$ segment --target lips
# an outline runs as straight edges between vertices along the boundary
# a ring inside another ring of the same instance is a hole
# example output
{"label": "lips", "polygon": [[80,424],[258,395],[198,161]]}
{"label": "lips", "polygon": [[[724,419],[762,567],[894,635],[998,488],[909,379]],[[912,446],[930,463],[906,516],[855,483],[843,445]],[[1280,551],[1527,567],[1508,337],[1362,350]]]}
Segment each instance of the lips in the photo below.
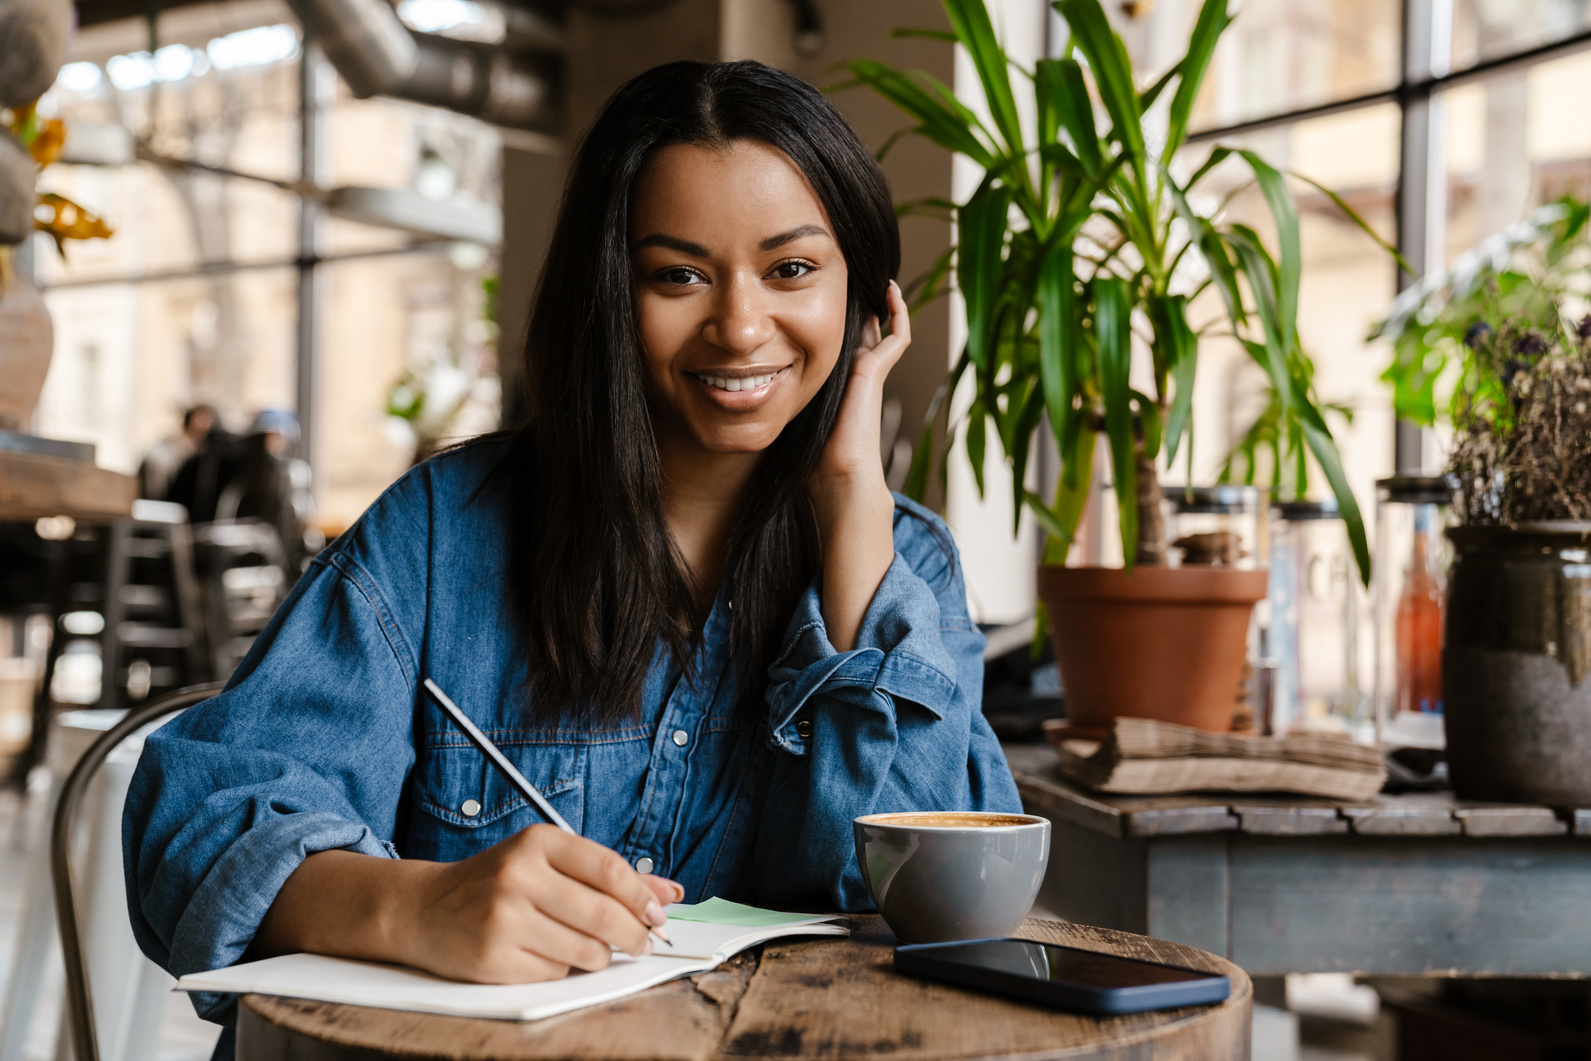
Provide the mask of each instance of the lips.
{"label": "lips", "polygon": [[748,411],[761,405],[776,389],[788,373],[788,367],[771,370],[741,371],[731,375],[709,371],[685,373],[701,385],[701,393],[714,404],[722,408],[735,411]]}
{"label": "lips", "polygon": [[744,390],[754,390],[771,382],[778,373],[771,372],[766,374],[746,377],[722,377],[708,374],[692,373],[694,377],[711,387],[721,389],[732,393]]}

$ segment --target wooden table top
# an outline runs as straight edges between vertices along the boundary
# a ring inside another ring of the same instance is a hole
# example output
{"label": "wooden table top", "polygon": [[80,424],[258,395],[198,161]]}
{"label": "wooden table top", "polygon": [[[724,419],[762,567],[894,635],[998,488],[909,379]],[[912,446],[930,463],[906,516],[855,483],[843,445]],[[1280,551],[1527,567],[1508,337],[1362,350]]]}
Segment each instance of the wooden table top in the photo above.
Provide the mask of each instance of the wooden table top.
{"label": "wooden table top", "polygon": [[1312,836],[1351,834],[1368,836],[1591,837],[1591,808],[1552,807],[1457,800],[1450,791],[1381,796],[1359,803],[1292,795],[1213,794],[1207,795],[1137,796],[1090,792],[1063,778],[1057,770],[1058,757],[1047,744],[1008,744],[1004,748],[1025,806],[1031,811],[1112,836],[1141,837],[1227,832],[1269,836]]}
{"label": "wooden table top", "polygon": [[1097,1058],[1115,1061],[1200,1061],[1248,1058],[1253,987],[1243,970],[1219,957],[1183,945],[1104,929],[1030,919],[1017,934],[1097,951],[1168,962],[1230,976],[1233,994],[1224,1004],[1108,1018],[1069,1014],[900,975],[891,968],[894,938],[876,915],[857,915],[850,939],[783,940],[746,952],[709,973],[673,982],[609,1004],[529,1023],[445,1017],[250,995],[240,1003],[238,1061],[348,1061],[380,1057],[562,1061],[707,1061],[774,1056],[788,1061],[874,1056],[896,1061],[948,1061],[965,1058]]}
{"label": "wooden table top", "polygon": [[136,478],[102,468],[88,461],[50,455],[0,450],[0,521],[19,521],[65,515],[81,522],[104,523],[129,515],[138,491]]}

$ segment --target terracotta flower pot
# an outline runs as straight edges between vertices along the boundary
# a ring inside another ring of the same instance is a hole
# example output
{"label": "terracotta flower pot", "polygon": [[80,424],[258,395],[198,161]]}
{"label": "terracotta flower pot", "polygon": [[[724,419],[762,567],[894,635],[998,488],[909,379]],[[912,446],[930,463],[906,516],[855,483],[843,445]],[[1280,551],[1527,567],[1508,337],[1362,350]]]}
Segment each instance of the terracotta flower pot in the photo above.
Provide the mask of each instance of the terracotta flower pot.
{"label": "terracotta flower pot", "polygon": [[1455,793],[1462,798],[1568,806],[1591,805],[1591,561],[1591,523],[1552,522],[1508,527],[1458,527],[1447,530],[1456,552],[1449,578],[1443,657],[1443,693],[1448,762]]}
{"label": "terracotta flower pot", "polygon": [[1037,590],[1048,611],[1050,630],[1063,679],[1068,723],[1078,728],[1108,728],[1117,716],[1152,718],[1214,731],[1229,731],[1242,677],[1249,623],[1254,604],[1266,596],[1267,572],[1219,567],[1182,567],[1139,566],[1130,572],[1113,568],[1042,566],[1038,572]]}

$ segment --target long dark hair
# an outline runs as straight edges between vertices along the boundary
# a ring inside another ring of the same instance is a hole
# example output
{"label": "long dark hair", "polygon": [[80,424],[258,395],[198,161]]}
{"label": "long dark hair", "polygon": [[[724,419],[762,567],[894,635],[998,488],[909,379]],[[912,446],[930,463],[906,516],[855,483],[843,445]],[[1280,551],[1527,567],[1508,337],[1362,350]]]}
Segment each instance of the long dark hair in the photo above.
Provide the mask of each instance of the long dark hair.
{"label": "long dark hair", "polygon": [[749,692],[758,692],[770,654],[821,562],[817,525],[804,487],[835,424],[858,342],[870,317],[887,321],[886,286],[900,266],[899,232],[889,191],[879,166],[834,106],[810,84],[783,72],[748,61],[714,64],[676,61],[633,78],[609,99],[576,154],[535,301],[526,348],[527,418],[512,447],[510,576],[529,655],[529,683],[535,715],[604,723],[634,717],[660,640],[691,681],[702,632],[694,587],[669,537],[661,504],[659,459],[647,404],[628,233],[629,209],[636,179],[652,152],[673,144],[724,145],[746,139],[781,150],[804,175],[827,213],[850,277],[842,352],[829,379],[768,449],[730,541],[725,569],[732,662]]}

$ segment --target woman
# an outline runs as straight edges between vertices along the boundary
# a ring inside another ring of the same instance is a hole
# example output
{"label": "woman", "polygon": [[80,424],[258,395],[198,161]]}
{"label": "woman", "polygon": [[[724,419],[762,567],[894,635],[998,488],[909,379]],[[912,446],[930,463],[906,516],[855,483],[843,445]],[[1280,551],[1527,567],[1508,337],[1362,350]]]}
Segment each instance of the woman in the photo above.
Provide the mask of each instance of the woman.
{"label": "woman", "polygon": [[[904,809],[1020,809],[1013,782],[980,708],[983,640],[968,617],[958,557],[938,518],[887,491],[879,459],[881,383],[910,340],[894,213],[881,171],[835,109],[806,83],[757,64],[671,64],[635,78],[611,99],[579,150],[543,274],[528,341],[528,427],[437,456],[403,478],[313,564],[222,694],[150,738],[128,800],[126,861],[136,935],[146,952],[176,975],[294,949],[397,962],[462,979],[513,983],[604,966],[613,947],[642,954],[667,902],[719,895],[775,906],[859,909],[869,903],[853,857],[852,817]],[[582,835],[546,826],[418,689],[428,676],[462,706]],[[222,1020],[227,1000],[206,999],[201,1010]]]}

